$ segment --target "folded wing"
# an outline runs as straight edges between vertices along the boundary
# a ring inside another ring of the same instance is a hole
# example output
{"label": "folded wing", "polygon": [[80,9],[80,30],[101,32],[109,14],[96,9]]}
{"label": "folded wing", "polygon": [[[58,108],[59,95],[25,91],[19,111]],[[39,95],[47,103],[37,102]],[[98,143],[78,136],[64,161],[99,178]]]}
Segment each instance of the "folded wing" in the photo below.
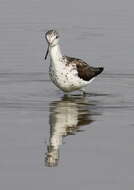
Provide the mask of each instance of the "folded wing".
{"label": "folded wing", "polygon": [[86,81],[88,81],[100,74],[104,69],[103,67],[92,67],[90,66],[85,62],[83,60],[71,57],[65,56],[66,60],[67,60],[67,64],[69,65],[71,64],[76,67],[78,74],[78,76],[82,79]]}

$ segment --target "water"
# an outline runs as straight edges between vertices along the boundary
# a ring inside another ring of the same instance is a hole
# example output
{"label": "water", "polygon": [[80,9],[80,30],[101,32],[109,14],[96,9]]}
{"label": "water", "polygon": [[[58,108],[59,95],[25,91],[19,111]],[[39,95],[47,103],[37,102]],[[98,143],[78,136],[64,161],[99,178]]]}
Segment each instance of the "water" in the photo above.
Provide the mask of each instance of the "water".
{"label": "water", "polygon": [[[134,56],[133,51],[134,45],[133,2],[117,0],[109,1],[104,0],[98,1],[58,1],[53,2],[40,0],[16,1],[0,0],[0,186],[2,190],[13,189],[69,189],[86,190],[91,189],[95,190],[99,189],[124,190],[134,188],[134,167],[133,163],[134,157],[134,90],[133,86],[134,82]],[[68,55],[82,58],[93,66],[104,66],[105,71],[87,87],[88,95],[84,97],[77,93],[69,97],[64,96],[49,80],[48,71],[49,63],[44,61],[44,57],[47,46],[44,37],[44,32],[51,28],[55,28],[60,31],[62,50]]]}

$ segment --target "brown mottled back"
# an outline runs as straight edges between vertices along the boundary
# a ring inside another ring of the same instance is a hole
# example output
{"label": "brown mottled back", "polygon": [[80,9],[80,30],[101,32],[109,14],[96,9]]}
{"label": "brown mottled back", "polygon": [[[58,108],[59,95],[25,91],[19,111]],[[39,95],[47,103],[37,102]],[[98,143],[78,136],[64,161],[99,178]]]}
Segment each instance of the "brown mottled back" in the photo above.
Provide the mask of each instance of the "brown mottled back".
{"label": "brown mottled back", "polygon": [[94,77],[101,73],[104,69],[103,67],[95,67],[97,68],[89,66],[87,63],[80,59],[75,58],[66,56],[65,57],[67,61],[67,64],[70,65],[70,64],[75,65],[78,73],[78,76],[82,79],[86,81],[88,81],[92,79]]}

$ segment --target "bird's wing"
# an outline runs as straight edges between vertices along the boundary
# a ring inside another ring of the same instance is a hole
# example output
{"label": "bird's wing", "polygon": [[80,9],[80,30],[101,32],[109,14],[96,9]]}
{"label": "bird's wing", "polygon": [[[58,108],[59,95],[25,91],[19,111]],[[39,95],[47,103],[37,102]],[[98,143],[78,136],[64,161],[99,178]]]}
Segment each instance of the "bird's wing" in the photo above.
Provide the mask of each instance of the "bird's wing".
{"label": "bird's wing", "polygon": [[71,64],[75,66],[78,73],[78,76],[82,79],[86,81],[89,81],[90,80],[102,72],[104,68],[102,67],[95,67],[97,68],[89,66],[87,63],[80,59],[75,58],[71,57],[65,56],[68,66],[69,65]]}

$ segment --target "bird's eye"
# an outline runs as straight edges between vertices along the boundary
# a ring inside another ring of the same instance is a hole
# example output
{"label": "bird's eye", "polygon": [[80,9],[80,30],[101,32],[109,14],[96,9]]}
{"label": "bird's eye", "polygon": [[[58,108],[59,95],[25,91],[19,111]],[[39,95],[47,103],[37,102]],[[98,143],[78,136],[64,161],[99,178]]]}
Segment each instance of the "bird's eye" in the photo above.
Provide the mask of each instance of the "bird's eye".
{"label": "bird's eye", "polygon": [[56,36],[56,39],[58,39],[58,36]]}

